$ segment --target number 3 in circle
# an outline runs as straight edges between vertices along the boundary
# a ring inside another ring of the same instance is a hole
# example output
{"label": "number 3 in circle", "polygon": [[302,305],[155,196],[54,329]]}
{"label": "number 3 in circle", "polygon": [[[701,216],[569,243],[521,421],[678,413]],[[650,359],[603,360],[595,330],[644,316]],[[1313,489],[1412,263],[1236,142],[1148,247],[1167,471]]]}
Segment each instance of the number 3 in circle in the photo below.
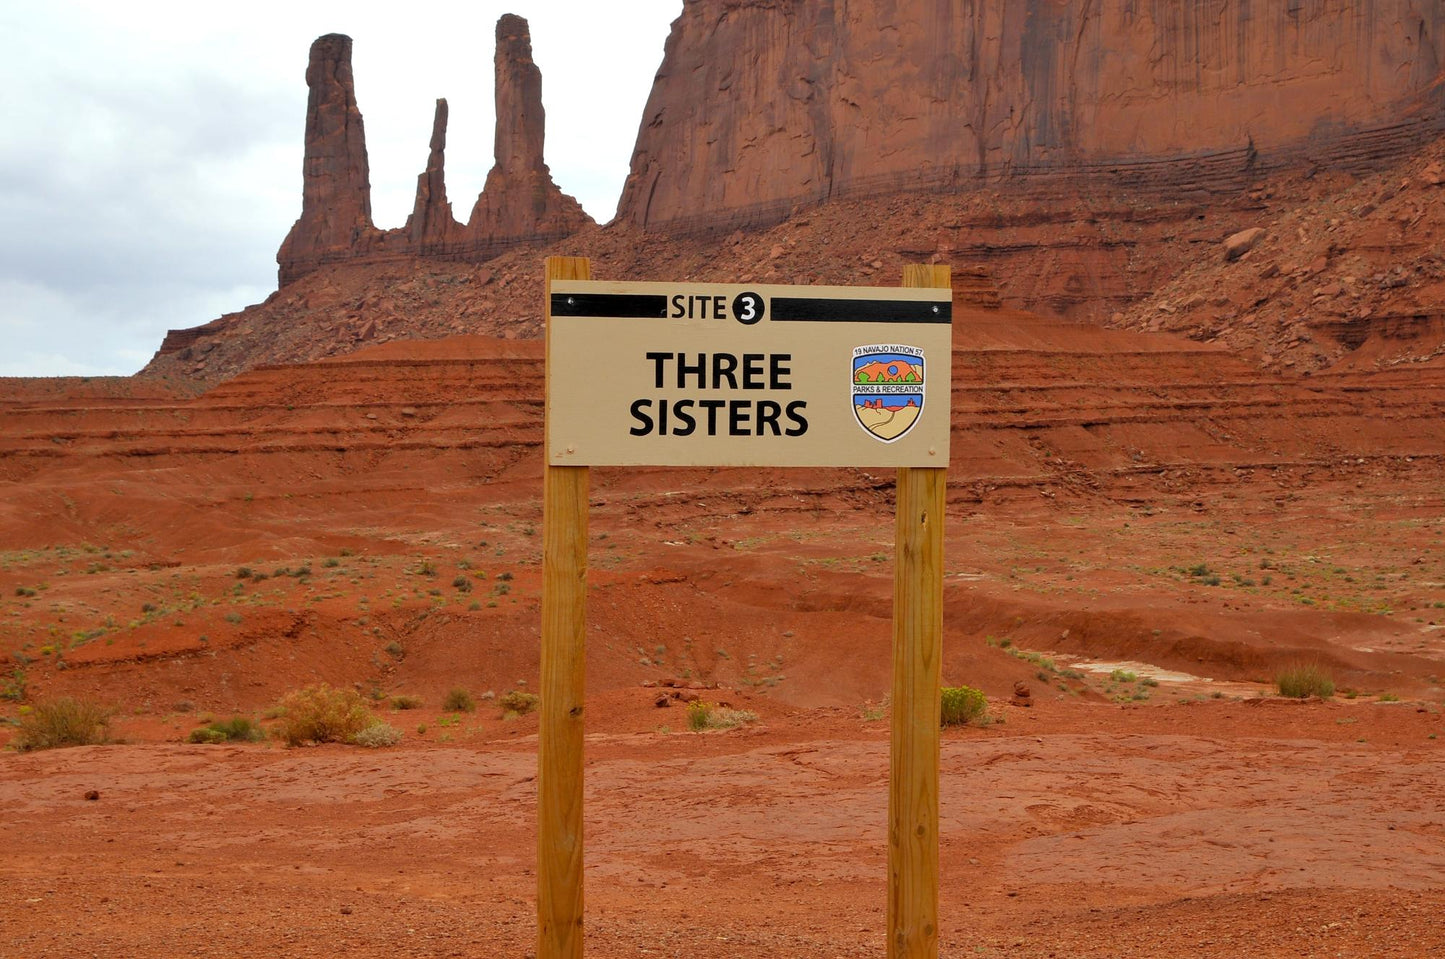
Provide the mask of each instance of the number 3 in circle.
{"label": "number 3 in circle", "polygon": [[735,318],[744,325],[754,325],[762,319],[764,310],[764,301],[761,295],[752,291],[740,293],[732,300],[732,311]]}

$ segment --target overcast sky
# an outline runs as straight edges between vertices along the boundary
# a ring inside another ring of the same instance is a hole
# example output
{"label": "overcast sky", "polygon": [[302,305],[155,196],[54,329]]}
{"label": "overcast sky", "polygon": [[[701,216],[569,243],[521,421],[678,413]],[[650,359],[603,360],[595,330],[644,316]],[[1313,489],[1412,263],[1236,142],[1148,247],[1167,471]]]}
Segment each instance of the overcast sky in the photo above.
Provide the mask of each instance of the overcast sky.
{"label": "overcast sky", "polygon": [[275,251],[300,210],[307,53],[313,38],[332,31],[353,37],[353,69],[369,150],[374,220],[382,228],[401,226],[411,210],[417,176],[425,167],[435,98],[448,98],[447,185],[455,211],[468,212],[492,163],[494,30],[497,17],[511,11],[529,19],[547,116],[546,158],[557,183],[601,223],[613,216],[651,82],[682,0],[524,0],[417,4],[256,0],[243,5],[158,0],[3,2],[0,15],[0,376],[130,374],[146,364],[168,329],[196,326],[264,299],[276,286]]}

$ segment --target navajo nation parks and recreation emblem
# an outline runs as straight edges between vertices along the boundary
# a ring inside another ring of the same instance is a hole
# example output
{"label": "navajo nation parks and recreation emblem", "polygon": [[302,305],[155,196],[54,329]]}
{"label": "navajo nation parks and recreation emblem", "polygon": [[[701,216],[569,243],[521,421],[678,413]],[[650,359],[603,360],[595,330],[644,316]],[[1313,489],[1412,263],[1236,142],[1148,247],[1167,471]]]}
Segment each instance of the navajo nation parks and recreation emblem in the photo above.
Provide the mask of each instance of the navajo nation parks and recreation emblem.
{"label": "navajo nation parks and recreation emblem", "polygon": [[925,403],[925,355],[923,350],[912,346],[892,345],[859,346],[853,351],[852,374],[852,394],[853,410],[859,424],[870,435],[883,442],[891,443],[903,437],[919,422]]}
{"label": "navajo nation parks and recreation emblem", "polygon": [[906,287],[835,287],[553,280],[548,301],[547,346],[546,459],[553,466],[947,466],[949,453],[952,306],[950,290]]}

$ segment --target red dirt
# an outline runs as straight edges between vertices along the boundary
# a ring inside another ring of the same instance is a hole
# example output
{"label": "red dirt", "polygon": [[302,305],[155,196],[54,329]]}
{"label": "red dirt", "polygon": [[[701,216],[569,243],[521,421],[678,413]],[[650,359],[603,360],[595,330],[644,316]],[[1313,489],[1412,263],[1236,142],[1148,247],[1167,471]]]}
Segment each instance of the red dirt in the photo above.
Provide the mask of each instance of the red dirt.
{"label": "red dirt", "polygon": [[[0,757],[1,955],[528,955],[532,952],[534,718],[504,720],[490,699],[473,715],[440,712],[444,692],[536,688],[540,577],[540,351],[537,343],[458,338],[427,344],[393,343],[329,363],[255,370],[190,400],[141,381],[0,385],[0,651],[19,664],[30,704],[67,693],[116,706],[118,744]],[[1185,340],[959,311],[946,555],[945,681],[982,687],[1002,723],[944,733],[942,955],[1429,955],[1445,949],[1441,659],[1445,659],[1445,489],[1440,483],[1445,376],[1437,361],[1394,372],[1279,377]],[[851,956],[881,955],[892,523],[892,478],[862,470],[594,470],[588,674],[588,955]],[[185,745],[203,716],[258,715],[287,691],[318,681],[422,697],[420,711],[378,710],[406,736],[397,749]],[[736,730],[691,734],[681,702],[657,707],[671,679],[760,718]],[[1285,702],[1272,694],[1275,670],[1301,660],[1329,668],[1343,692],[1330,702]],[[1017,681],[1031,686],[1032,709],[1006,704]]]}

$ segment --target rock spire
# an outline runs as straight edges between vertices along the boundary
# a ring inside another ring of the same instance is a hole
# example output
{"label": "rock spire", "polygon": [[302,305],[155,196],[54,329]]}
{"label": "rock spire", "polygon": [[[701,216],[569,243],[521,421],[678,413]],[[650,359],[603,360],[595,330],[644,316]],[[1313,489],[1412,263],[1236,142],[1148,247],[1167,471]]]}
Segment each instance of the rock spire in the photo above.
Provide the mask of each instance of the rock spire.
{"label": "rock spire", "polygon": [[356,101],[351,64],[352,38],[339,34],[330,34],[317,38],[311,46],[306,76],[309,91],[306,121],[301,215],[285,238],[278,253],[281,285],[331,259],[342,258],[374,242],[376,231],[371,218],[369,170],[362,117]]}
{"label": "rock spire", "polygon": [[495,242],[525,231],[548,236],[565,236],[592,222],[574,198],[563,194],[553,181],[543,156],[545,125],[541,72],[533,60],[529,27],[525,19],[508,13],[500,18],[496,27],[494,164],[469,218],[467,231],[482,242]]}
{"label": "rock spire", "polygon": [[429,154],[425,171],[418,176],[413,212],[408,219],[405,230],[409,242],[416,251],[425,253],[429,247],[454,241],[457,228],[447,196],[445,178],[445,153],[448,105],[444,98],[439,98],[436,102]]}
{"label": "rock spire", "polygon": [[362,119],[355,96],[351,64],[351,38],[337,34],[322,36],[312,44],[306,77],[309,89],[305,134],[302,212],[278,250],[279,282],[283,286],[327,263],[428,255],[481,262],[518,245],[556,241],[594,223],[573,197],[563,194],[552,179],[543,157],[545,115],[541,97],[541,73],[533,59],[527,20],[508,13],[497,22],[495,55],[496,97],[495,161],[466,226],[456,222],[446,193],[445,150],[448,110],[446,99],[437,100],[427,165],[419,179],[413,209],[404,227],[381,232],[372,222],[368,165]]}

